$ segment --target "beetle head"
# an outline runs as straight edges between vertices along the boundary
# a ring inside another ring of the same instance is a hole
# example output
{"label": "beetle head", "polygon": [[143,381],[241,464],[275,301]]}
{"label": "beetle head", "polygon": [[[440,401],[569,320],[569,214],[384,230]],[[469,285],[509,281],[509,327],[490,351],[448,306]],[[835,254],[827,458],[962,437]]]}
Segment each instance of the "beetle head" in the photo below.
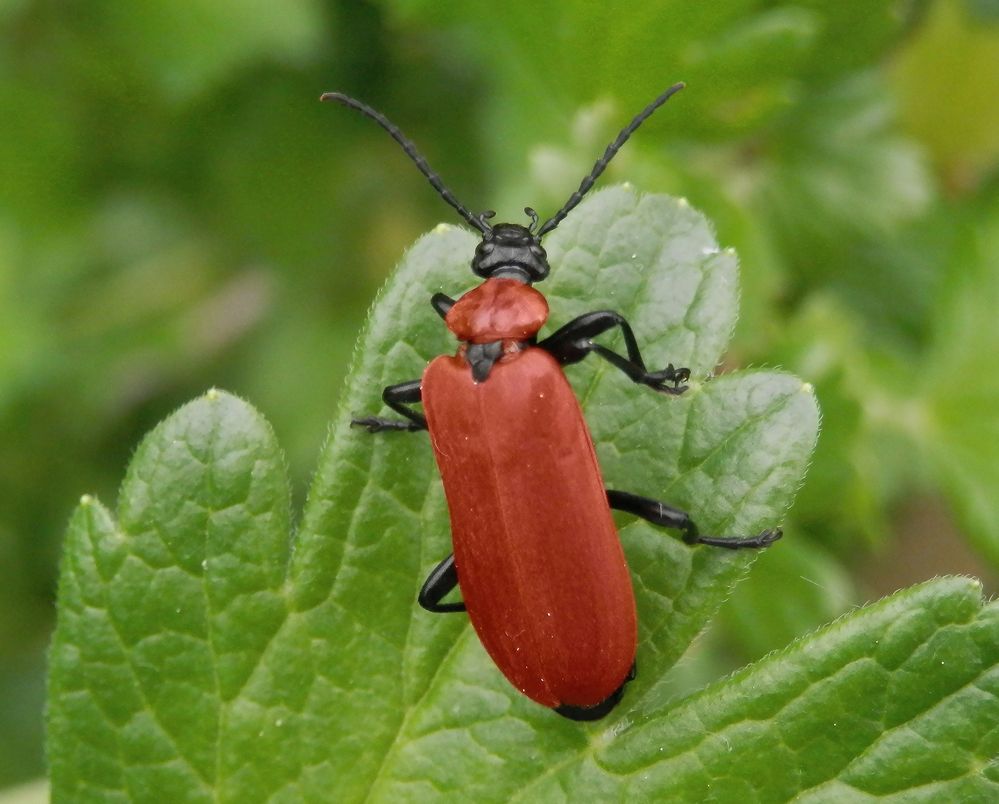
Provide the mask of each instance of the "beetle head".
{"label": "beetle head", "polygon": [[499,277],[515,279],[529,284],[545,279],[550,271],[546,253],[538,238],[530,228],[517,224],[504,223],[493,226],[483,233],[483,237],[476,249],[471,268],[475,274],[484,278]]}

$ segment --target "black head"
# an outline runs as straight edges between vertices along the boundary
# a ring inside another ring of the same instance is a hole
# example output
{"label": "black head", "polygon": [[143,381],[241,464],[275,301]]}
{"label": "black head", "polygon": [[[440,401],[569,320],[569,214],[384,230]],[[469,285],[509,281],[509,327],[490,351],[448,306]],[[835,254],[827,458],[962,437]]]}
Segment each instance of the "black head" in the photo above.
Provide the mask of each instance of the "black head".
{"label": "black head", "polygon": [[537,236],[527,227],[517,224],[504,223],[495,225],[483,234],[482,239],[476,248],[471,268],[475,274],[483,278],[502,277],[517,279],[529,284],[546,278],[550,270],[546,253]]}

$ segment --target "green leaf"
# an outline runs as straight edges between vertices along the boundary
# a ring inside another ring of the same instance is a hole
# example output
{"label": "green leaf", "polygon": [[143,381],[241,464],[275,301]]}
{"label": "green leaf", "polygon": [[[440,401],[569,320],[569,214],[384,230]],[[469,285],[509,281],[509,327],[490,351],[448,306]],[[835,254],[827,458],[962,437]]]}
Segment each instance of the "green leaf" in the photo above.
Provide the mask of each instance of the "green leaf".
{"label": "green leaf", "polygon": [[999,737],[994,726],[999,720],[999,605],[982,606],[980,585],[967,578],[945,578],[912,588],[850,616],[686,700],[659,719],[629,724],[612,739],[592,746],[590,755],[551,769],[518,793],[517,800],[584,800],[598,790],[628,800],[654,800],[667,794],[674,801],[783,801],[824,802],[889,800],[900,801],[989,801],[999,796]]}
{"label": "green leaf", "polygon": [[930,179],[919,150],[895,132],[893,103],[882,81],[872,73],[850,79],[825,92],[809,97],[794,114],[785,118],[771,146],[774,155],[764,173],[760,199],[777,230],[794,240],[805,266],[823,265],[824,249],[841,246],[836,240],[874,235],[882,236],[925,212],[932,198]]}
{"label": "green leaf", "polygon": [[964,235],[951,257],[933,323],[933,342],[926,359],[918,369],[918,402],[909,404],[905,417],[912,439],[923,447],[927,462],[949,494],[949,498],[973,545],[999,568],[999,503],[995,491],[999,484],[999,463],[996,459],[996,446],[999,442],[999,412],[995,403],[999,395],[999,325],[995,316],[999,305],[999,192],[983,211],[975,213],[962,231]]}
{"label": "green leaf", "polygon": [[[355,362],[296,533],[291,538],[285,472],[270,429],[245,403],[216,391],[182,409],[151,434],[133,459],[115,517],[88,498],[72,521],[61,582],[59,623],[51,654],[49,748],[56,799],[235,801],[423,797],[434,793],[497,800],[547,784],[560,769],[581,768],[592,776],[594,752],[612,751],[631,723],[661,724],[668,708],[662,679],[754,559],[749,552],[687,547],[661,530],[622,517],[621,535],[632,567],[641,624],[637,678],[612,716],[592,726],[566,721],[518,694],[491,664],[464,616],[434,617],[416,607],[414,595],[428,572],[450,549],[445,505],[427,439],[419,434],[370,434],[349,428],[350,416],[379,411],[382,386],[419,376],[427,360],[455,346],[427,301],[434,290],[456,295],[476,282],[467,270],[475,236],[443,225],[417,242],[383,290],[359,342]],[[787,374],[758,370],[706,379],[721,357],[736,317],[736,255],[718,247],[708,222],[681,200],[640,195],[625,186],[593,194],[546,242],[555,269],[547,288],[553,327],[584,311],[612,306],[632,321],[650,365],[689,365],[695,374],[688,394],[672,399],[635,386],[595,359],[568,369],[590,421],[608,485],[658,497],[690,510],[705,533],[746,535],[779,523],[800,482],[816,436],[817,410],[810,388]],[[593,789],[619,790],[629,779],[606,776]]]}
{"label": "green leaf", "polygon": [[[752,575],[739,585],[720,612],[717,621],[723,625],[728,643],[740,646],[740,654],[750,659],[758,658],[789,643],[793,638],[810,631],[844,613],[857,597],[843,567],[821,548],[799,538],[782,545],[782,550],[767,550],[753,568]],[[773,595],[774,588],[780,588],[781,595]]]}
{"label": "green leaf", "polygon": [[268,644],[287,618],[284,579],[289,546],[289,495],[280,453],[268,425],[242,401],[212,391],[165,421],[144,441],[133,460],[123,487],[117,521],[95,499],[84,497],[70,524],[59,590],[59,621],[50,656],[49,744],[54,796],[66,800],[211,800],[249,755],[234,749],[250,736],[244,725],[254,706],[242,693],[259,672]]}

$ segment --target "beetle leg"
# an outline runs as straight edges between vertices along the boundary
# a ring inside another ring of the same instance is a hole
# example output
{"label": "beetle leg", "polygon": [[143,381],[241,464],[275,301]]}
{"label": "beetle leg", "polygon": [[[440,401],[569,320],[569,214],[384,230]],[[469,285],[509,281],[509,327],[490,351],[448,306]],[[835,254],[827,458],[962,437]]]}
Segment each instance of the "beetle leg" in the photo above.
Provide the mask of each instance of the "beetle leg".
{"label": "beetle leg", "polygon": [[[689,378],[691,372],[686,368],[676,368],[671,364],[661,371],[650,372],[646,367],[631,326],[621,315],[612,311],[597,311],[582,315],[570,321],[538,344],[556,358],[563,365],[579,362],[592,352],[599,355],[627,375],[633,382],[646,385],[658,391],[673,395],[679,395],[688,389],[684,384]],[[599,344],[594,343],[591,339],[615,327],[620,327],[626,344],[627,358]]]}
{"label": "beetle leg", "polygon": [[421,588],[418,598],[419,604],[425,609],[434,613],[460,612],[467,610],[463,602],[443,603],[439,602],[457,586],[458,580],[453,553],[437,565],[431,572]]}
{"label": "beetle leg", "polygon": [[416,431],[428,429],[425,416],[407,406],[421,401],[421,380],[413,380],[395,385],[387,386],[383,391],[382,398],[386,405],[406,417],[407,421],[403,421],[378,417],[366,417],[352,419],[351,425],[364,427],[371,433],[389,430]]}
{"label": "beetle leg", "polygon": [[607,489],[607,499],[611,508],[633,514],[653,524],[681,531],[681,538],[688,544],[701,544],[731,549],[767,547],[782,536],[782,532],[779,528],[767,529],[755,536],[730,538],[706,536],[699,535],[697,526],[686,512],[656,500],[627,492]]}
{"label": "beetle leg", "polygon": [[637,677],[637,666],[634,661],[627,675],[622,683],[608,698],[592,707],[584,707],[565,705],[553,708],[556,713],[571,720],[580,721],[591,721],[601,719],[614,709],[623,695],[626,685]]}
{"label": "beetle leg", "polygon": [[435,293],[431,299],[431,305],[437,314],[444,320],[451,307],[455,304],[455,300],[442,293]]}

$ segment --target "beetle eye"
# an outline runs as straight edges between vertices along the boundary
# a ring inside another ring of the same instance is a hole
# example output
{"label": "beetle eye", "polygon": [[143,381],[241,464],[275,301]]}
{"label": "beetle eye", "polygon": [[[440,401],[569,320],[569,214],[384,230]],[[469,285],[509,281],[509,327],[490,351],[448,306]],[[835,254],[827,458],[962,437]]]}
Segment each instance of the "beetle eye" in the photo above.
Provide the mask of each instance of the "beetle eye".
{"label": "beetle eye", "polygon": [[492,253],[495,249],[495,244],[491,242],[484,242],[479,246],[479,251],[484,254]]}

